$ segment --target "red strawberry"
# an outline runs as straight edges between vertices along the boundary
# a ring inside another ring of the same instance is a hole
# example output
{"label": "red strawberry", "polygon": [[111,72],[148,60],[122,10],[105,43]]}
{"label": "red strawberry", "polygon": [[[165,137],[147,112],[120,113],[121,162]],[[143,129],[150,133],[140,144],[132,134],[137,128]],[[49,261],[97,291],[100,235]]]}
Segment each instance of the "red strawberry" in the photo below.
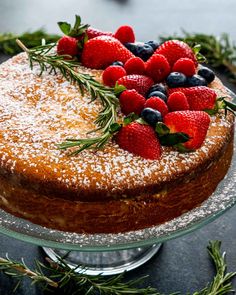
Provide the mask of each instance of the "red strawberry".
{"label": "red strawberry", "polygon": [[168,108],[169,106],[170,111],[175,111],[188,110],[190,109],[189,104],[187,98],[184,93],[180,92],[176,91],[178,92],[173,92],[173,93],[169,95],[167,102]]}
{"label": "red strawberry", "polygon": [[124,66],[125,70],[126,70],[127,74],[145,74],[145,64],[143,60],[141,58],[137,57],[133,57],[126,61],[126,62]]}
{"label": "red strawberry", "polygon": [[120,106],[121,106],[121,110],[123,114],[127,115],[133,112],[138,115],[140,114],[144,107],[145,101],[146,101],[144,97],[135,90],[134,89],[132,90],[126,90],[122,92],[119,98]]}
{"label": "red strawberry", "polygon": [[103,81],[103,83],[106,85],[110,87],[114,87],[116,83],[117,80],[122,77],[126,75],[126,72],[124,68],[120,66],[113,65],[108,67],[103,71],[102,77]]}
{"label": "red strawberry", "polygon": [[114,37],[118,39],[121,43],[125,44],[126,43],[134,43],[135,41],[135,35],[132,27],[125,25],[120,27],[119,27],[116,32],[115,31]]}
{"label": "red strawberry", "polygon": [[161,113],[162,117],[163,117],[169,112],[168,108],[166,104],[163,100],[164,99],[162,99],[158,97],[150,97],[150,98],[146,100],[144,107],[145,108],[149,107],[150,108],[157,110]]}
{"label": "red strawberry", "polygon": [[91,27],[89,27],[86,31],[88,38],[89,39],[96,38],[94,37],[102,36],[106,35],[107,36],[111,36],[112,38],[113,34],[112,32],[104,32],[98,29]]}
{"label": "red strawberry", "polygon": [[155,82],[159,82],[163,80],[167,77],[170,72],[170,66],[165,56],[159,54],[155,54],[151,56],[146,63],[146,71],[149,77],[150,76]]}
{"label": "red strawberry", "polygon": [[60,38],[57,44],[57,54],[60,55],[69,55],[73,57],[79,54],[78,40],[76,38],[68,36],[64,36]]}
{"label": "red strawberry", "polygon": [[146,76],[142,75],[128,75],[118,79],[117,83],[124,86],[128,89],[134,89],[139,93],[145,97],[151,87],[154,83],[152,79]]}
{"label": "red strawberry", "polygon": [[185,42],[177,40],[169,40],[160,45],[155,52],[155,53],[164,55],[167,59],[171,67],[172,67],[177,60],[181,58],[189,58],[193,60],[195,64],[196,65],[197,65],[197,61],[194,53],[190,47]]}
{"label": "red strawberry", "polygon": [[215,105],[216,99],[217,96],[215,91],[212,89],[208,87],[204,86],[194,86],[196,87],[182,88],[175,88],[169,89],[169,94],[170,94],[177,91],[180,92],[184,93],[187,98],[190,108],[190,110],[194,110],[198,111],[210,109],[213,109]]}
{"label": "red strawberry", "polygon": [[188,149],[193,150],[200,148],[203,143],[205,139],[210,122],[210,116],[206,113],[202,111],[192,111],[186,110],[188,111],[180,111],[168,113],[164,118],[163,122],[169,127],[171,133],[182,132],[187,134],[191,138],[187,142],[183,143],[184,147]]}
{"label": "red strawberry", "polygon": [[105,68],[110,65],[114,62],[118,60],[124,63],[130,58],[134,56],[129,50],[125,48],[123,44],[122,44],[116,39],[112,37],[108,36],[100,36],[89,40],[85,43],[82,54],[82,63],[85,67],[97,69],[101,69]]}
{"label": "red strawberry", "polygon": [[136,122],[133,122],[128,125],[122,127],[116,136],[116,141],[121,148],[129,152],[142,157],[146,159],[157,160],[161,157],[161,147],[158,139],[154,130],[151,126],[147,125],[142,125]]}
{"label": "red strawberry", "polygon": [[194,75],[196,72],[196,68],[195,64],[193,60],[189,58],[179,58],[174,64],[172,70],[174,72],[180,72],[184,74],[189,77]]}

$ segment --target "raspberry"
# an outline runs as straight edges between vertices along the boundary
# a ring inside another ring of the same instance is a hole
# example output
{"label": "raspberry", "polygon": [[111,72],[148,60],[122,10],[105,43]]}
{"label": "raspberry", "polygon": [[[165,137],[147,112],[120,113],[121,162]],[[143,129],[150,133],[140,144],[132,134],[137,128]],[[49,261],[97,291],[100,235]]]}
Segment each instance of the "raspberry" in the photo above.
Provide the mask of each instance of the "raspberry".
{"label": "raspberry", "polygon": [[195,64],[192,59],[188,58],[181,58],[177,60],[173,66],[172,71],[175,72],[180,72],[186,75],[187,76],[191,77],[192,76],[196,73],[196,69]]}
{"label": "raspberry", "polygon": [[103,71],[102,77],[103,81],[103,82],[106,86],[113,87],[115,86],[117,80],[122,77],[126,75],[126,72],[124,68],[119,66],[113,65],[108,67]]}
{"label": "raspberry", "polygon": [[169,75],[170,71],[170,66],[167,60],[163,55],[159,54],[155,54],[151,56],[146,63],[146,71],[147,75],[151,77],[154,81],[155,82],[159,82],[163,80]]}
{"label": "raspberry", "polygon": [[126,25],[119,27],[113,36],[117,39],[123,44],[128,43],[134,43],[135,41],[135,35],[132,27]]}
{"label": "raspberry", "polygon": [[159,111],[161,114],[163,118],[169,111],[168,108],[166,104],[161,98],[157,97],[152,97],[148,99],[147,99],[144,105],[144,108],[148,108],[148,107]]}
{"label": "raspberry", "polygon": [[135,90],[134,89],[132,90],[126,90],[122,92],[119,98],[121,109],[122,113],[126,115],[127,115],[133,112],[138,115],[140,114],[144,107],[145,101],[146,101],[144,97]]}
{"label": "raspberry", "polygon": [[176,91],[178,92],[174,92],[168,97],[167,104],[170,110],[170,111],[174,111],[189,110],[190,109],[188,101],[186,95],[184,93],[180,92]]}
{"label": "raspberry", "polygon": [[64,37],[60,38],[57,44],[57,54],[60,55],[69,55],[73,57],[79,54],[78,40],[76,38],[67,36],[62,36]]}
{"label": "raspberry", "polygon": [[133,57],[126,61],[126,62],[124,66],[125,70],[126,70],[127,74],[141,74],[139,75],[145,74],[145,64],[143,60],[141,58],[137,57]]}

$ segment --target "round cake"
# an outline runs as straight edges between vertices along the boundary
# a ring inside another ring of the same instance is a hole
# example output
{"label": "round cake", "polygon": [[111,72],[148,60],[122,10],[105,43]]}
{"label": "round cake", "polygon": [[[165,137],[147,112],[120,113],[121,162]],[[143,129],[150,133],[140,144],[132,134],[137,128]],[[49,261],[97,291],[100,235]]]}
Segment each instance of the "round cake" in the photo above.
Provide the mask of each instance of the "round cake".
{"label": "round cake", "polygon": [[[162,154],[159,160],[148,160],[120,148],[113,139],[100,150],[84,150],[76,156],[70,156],[68,151],[58,150],[58,144],[68,138],[88,137],[87,133],[96,128],[94,122],[102,107],[99,99],[91,103],[88,93],[81,94],[77,86],[70,83],[60,74],[55,75],[45,72],[39,77],[40,68],[36,65],[32,71],[28,64],[27,54],[22,53],[0,65],[0,207],[6,211],[40,225],[55,229],[80,233],[115,233],[136,230],[166,222],[199,205],[213,193],[219,183],[224,177],[230,165],[233,149],[234,120],[231,112],[226,115],[221,111],[211,117],[210,125],[203,146],[191,153],[182,153],[171,147],[162,147]],[[216,79],[208,86],[215,90],[218,96],[227,96],[231,100],[220,80]],[[100,82],[102,71],[89,69],[81,66],[78,71],[91,74]]]}

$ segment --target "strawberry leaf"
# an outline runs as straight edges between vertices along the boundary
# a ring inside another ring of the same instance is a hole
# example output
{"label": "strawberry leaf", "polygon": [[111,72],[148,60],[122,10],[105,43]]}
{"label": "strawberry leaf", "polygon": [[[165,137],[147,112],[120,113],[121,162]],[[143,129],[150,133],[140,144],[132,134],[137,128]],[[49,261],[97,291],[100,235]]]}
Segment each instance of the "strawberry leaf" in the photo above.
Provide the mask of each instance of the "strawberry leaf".
{"label": "strawberry leaf", "polygon": [[121,126],[122,128],[121,124],[115,123],[114,123],[110,125],[109,132],[113,134],[114,133],[120,130]]}
{"label": "strawberry leaf", "polygon": [[58,22],[58,25],[62,32],[66,35],[68,35],[70,33],[71,29],[71,25],[69,23],[65,22]]}
{"label": "strawberry leaf", "polygon": [[139,118],[138,115],[133,112],[129,114],[129,115],[124,118],[124,126],[125,126],[138,119]]}
{"label": "strawberry leaf", "polygon": [[156,125],[155,130],[158,134],[160,136],[166,135],[170,133],[170,129],[163,123],[162,122],[158,122]]}
{"label": "strawberry leaf", "polygon": [[187,148],[181,143],[179,143],[173,146],[180,152],[186,153],[187,152],[192,152],[193,150]]}
{"label": "strawberry leaf", "polygon": [[125,86],[121,85],[116,82],[114,89],[115,95],[118,96],[124,91],[127,89]]}
{"label": "strawberry leaf", "polygon": [[190,138],[186,133],[178,132],[174,133],[170,133],[159,137],[161,145],[168,146],[174,146],[180,143],[182,143],[187,142]]}
{"label": "strawberry leaf", "polygon": [[139,118],[135,121],[138,123],[142,125],[149,125],[144,119],[140,118]]}

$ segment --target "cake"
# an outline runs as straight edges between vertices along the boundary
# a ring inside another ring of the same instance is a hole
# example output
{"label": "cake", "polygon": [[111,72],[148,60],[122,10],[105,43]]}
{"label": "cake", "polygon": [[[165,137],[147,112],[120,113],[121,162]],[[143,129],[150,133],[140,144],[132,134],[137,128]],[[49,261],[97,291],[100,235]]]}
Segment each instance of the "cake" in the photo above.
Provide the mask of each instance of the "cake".
{"label": "cake", "polygon": [[[32,71],[29,67],[27,53],[21,53],[0,65],[0,208],[12,214],[48,228],[79,233],[114,233],[131,231],[153,226],[170,220],[198,206],[212,194],[227,172],[231,162],[233,150],[234,117],[230,112],[225,116],[224,111],[220,111],[211,117],[210,124],[205,140],[201,147],[190,153],[180,152],[172,147],[166,146],[162,147],[162,156],[157,160],[146,159],[121,148],[115,140],[110,140],[102,149],[96,150],[87,149],[75,156],[70,156],[70,152],[58,149],[58,144],[67,138],[92,137],[88,132],[96,128],[95,121],[102,108],[100,101],[96,100],[91,103],[87,91],[82,96],[77,86],[69,82],[60,74],[54,75],[46,71],[39,77],[40,69],[36,64]],[[219,79],[215,78],[208,86],[216,91],[217,96],[226,96],[231,99]],[[80,66],[78,71],[92,75],[101,83],[102,71]]]}

